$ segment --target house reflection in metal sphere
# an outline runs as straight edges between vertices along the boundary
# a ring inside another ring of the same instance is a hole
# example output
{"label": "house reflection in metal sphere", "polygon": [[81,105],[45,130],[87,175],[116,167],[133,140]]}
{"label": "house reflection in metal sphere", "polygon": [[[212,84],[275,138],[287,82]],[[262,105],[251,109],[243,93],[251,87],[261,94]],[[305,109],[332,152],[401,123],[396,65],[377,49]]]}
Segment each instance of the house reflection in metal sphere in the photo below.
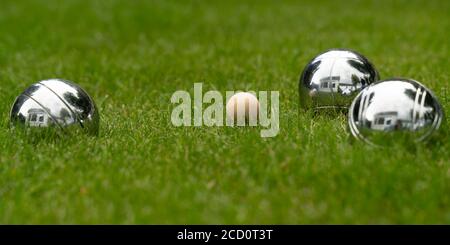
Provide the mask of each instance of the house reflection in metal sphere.
{"label": "house reflection in metal sphere", "polygon": [[99,130],[99,116],[97,108],[94,102],[88,94],[81,88],[77,85],[71,82],[59,79],[52,79],[38,82],[32,85],[21,94],[17,98],[12,107],[10,115],[11,126],[23,126],[33,128],[47,128],[54,127],[58,128],[63,132],[79,130],[84,131],[90,134],[97,135]]}
{"label": "house reflection in metal sphere", "polygon": [[336,49],[328,51],[318,56],[308,63],[302,73],[299,84],[300,106],[305,109],[347,109],[356,95],[365,87],[380,79],[377,71],[367,58],[353,51]]}
{"label": "house reflection in metal sphere", "polygon": [[413,80],[400,78],[381,81],[371,85],[363,90],[355,99],[351,105],[349,110],[348,119],[349,127],[352,134],[357,138],[374,145],[382,145],[389,137],[395,139],[405,136],[408,141],[422,141],[429,137],[433,132],[439,128],[443,119],[443,110],[437,99],[430,90],[418,82]]}

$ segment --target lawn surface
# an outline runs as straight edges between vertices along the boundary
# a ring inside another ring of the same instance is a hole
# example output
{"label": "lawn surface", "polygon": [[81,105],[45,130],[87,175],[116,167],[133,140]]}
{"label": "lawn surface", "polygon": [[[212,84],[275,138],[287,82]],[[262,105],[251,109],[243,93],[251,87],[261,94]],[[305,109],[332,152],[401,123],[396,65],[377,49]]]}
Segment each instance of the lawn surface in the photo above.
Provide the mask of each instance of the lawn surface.
{"label": "lawn surface", "polygon": [[[396,144],[390,148],[378,149],[351,141],[346,125],[346,117],[314,116],[298,111],[298,78],[305,64],[318,53],[331,48],[351,48],[364,54],[376,65],[382,78],[401,76],[419,80],[435,92],[444,108],[448,119],[450,105],[449,94],[449,61],[450,1],[268,1],[64,1],[34,0],[24,1],[2,0],[0,10],[0,223],[155,223],[159,224],[214,223],[450,223],[450,161],[448,128],[444,126],[437,140],[426,144]],[[55,139],[31,140],[13,133],[9,128],[9,110],[16,96],[33,82],[54,77],[72,80],[86,89],[96,101],[101,113],[101,132],[97,138],[83,135]],[[261,139],[260,128],[174,127],[170,122],[171,109],[170,97],[177,89],[192,91],[194,82],[203,82],[203,90],[280,90],[280,133],[276,138]]]}

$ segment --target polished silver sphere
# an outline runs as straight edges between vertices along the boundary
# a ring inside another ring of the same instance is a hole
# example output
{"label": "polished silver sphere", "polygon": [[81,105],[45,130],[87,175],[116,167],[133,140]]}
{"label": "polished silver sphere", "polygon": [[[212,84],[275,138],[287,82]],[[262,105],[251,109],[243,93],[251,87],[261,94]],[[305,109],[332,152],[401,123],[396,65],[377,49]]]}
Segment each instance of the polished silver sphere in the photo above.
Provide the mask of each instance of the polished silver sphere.
{"label": "polished silver sphere", "polygon": [[33,84],[17,97],[12,107],[10,115],[11,125],[14,127],[22,126],[26,128],[57,128],[58,132],[64,132],[83,131],[93,135],[97,135],[99,130],[99,114],[96,106],[93,100],[84,90],[74,83],[65,80],[57,79],[50,79]]}
{"label": "polished silver sphere", "polygon": [[334,49],[321,54],[308,63],[302,72],[299,83],[300,107],[306,109],[347,109],[356,95],[365,87],[380,79],[377,71],[367,58],[353,51],[347,50]]}
{"label": "polished silver sphere", "polygon": [[359,93],[350,106],[348,114],[348,122],[350,130],[353,136],[370,144],[377,145],[382,145],[391,139],[396,140],[403,138],[409,141],[422,141],[430,137],[440,126],[444,116],[442,108],[434,94],[422,84],[414,80],[400,78],[396,78],[378,82],[367,87]]}

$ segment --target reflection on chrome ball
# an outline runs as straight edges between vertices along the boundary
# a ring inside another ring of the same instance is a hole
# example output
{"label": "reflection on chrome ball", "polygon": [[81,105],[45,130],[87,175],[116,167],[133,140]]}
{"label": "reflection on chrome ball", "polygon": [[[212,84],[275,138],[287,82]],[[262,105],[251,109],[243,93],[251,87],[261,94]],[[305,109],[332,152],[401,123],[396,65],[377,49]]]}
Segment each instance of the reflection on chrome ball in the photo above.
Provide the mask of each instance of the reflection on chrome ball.
{"label": "reflection on chrome ball", "polygon": [[301,75],[299,84],[300,106],[305,109],[325,109],[329,108],[334,109],[347,109],[356,95],[365,87],[378,80],[379,76],[374,66],[370,63],[368,59],[354,51],[334,49],[326,52],[316,57],[310,62],[306,66]]}
{"label": "reflection on chrome ball", "polygon": [[353,136],[370,144],[377,145],[382,145],[390,138],[394,139],[402,137],[409,141],[422,141],[426,139],[435,131],[439,128],[443,119],[443,110],[437,99],[430,90],[417,81],[409,79],[396,78],[378,82],[367,87],[359,93],[352,103],[349,110],[348,117],[349,128]]}
{"label": "reflection on chrome ball", "polygon": [[59,79],[50,79],[33,84],[17,97],[12,107],[10,117],[12,127],[21,126],[29,128],[58,128],[59,131],[66,132],[80,130],[97,136],[99,129],[99,116],[97,108],[94,102],[88,94],[81,88],[77,85],[71,82]]}

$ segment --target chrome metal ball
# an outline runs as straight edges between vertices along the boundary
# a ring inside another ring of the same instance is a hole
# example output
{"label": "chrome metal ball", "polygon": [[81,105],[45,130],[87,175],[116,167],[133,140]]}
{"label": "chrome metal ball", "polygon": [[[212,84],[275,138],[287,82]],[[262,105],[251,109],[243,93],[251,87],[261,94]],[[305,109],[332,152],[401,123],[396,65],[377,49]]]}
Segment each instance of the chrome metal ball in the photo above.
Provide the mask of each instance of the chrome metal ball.
{"label": "chrome metal ball", "polygon": [[364,56],[353,51],[340,49],[334,49],[321,54],[308,63],[302,72],[299,83],[300,107],[306,109],[347,109],[356,95],[364,88],[379,79],[379,74],[373,65]]}
{"label": "chrome metal ball", "polygon": [[10,115],[11,124],[13,127],[22,126],[29,128],[58,128],[58,131],[66,132],[80,130],[97,136],[99,129],[99,114],[96,105],[90,96],[79,86],[69,81],[58,79],[50,79],[33,84],[17,97],[12,107]]}
{"label": "chrome metal ball", "polygon": [[382,145],[391,138],[395,140],[404,137],[408,141],[422,141],[428,138],[439,128],[444,117],[442,107],[432,92],[423,85],[415,80],[399,78],[395,78],[378,82],[367,87],[359,93],[350,106],[348,114],[348,122],[350,130],[353,136],[370,144],[377,145]]}

